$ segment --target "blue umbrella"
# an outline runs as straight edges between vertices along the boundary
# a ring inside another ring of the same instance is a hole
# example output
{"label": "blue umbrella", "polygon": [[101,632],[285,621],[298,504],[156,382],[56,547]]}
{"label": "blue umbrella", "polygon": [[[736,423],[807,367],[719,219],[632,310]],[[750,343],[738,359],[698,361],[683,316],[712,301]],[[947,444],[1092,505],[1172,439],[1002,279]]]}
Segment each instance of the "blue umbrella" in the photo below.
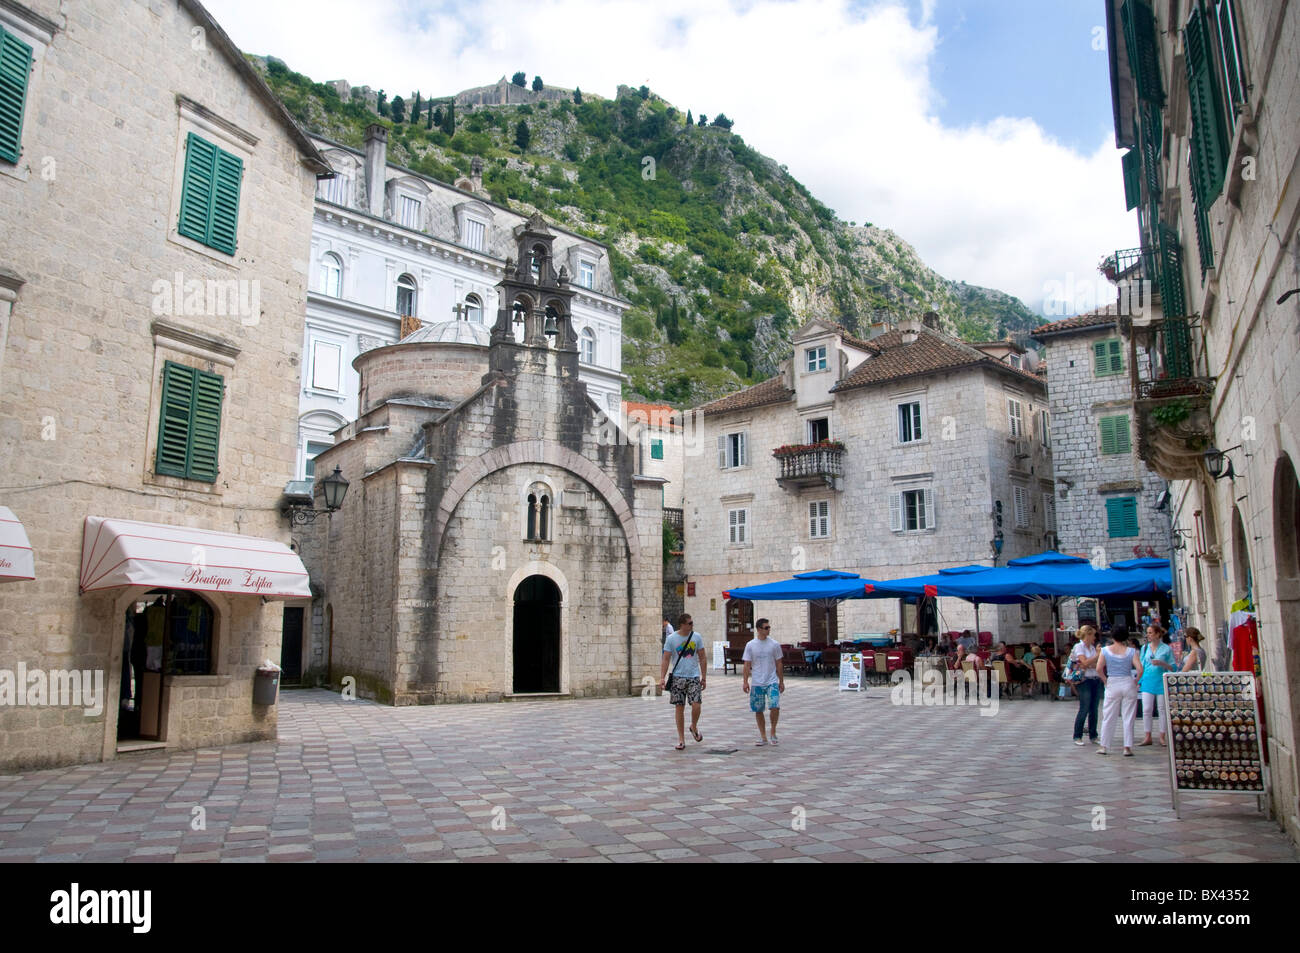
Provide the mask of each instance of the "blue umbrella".
{"label": "blue umbrella", "polygon": [[857,574],[831,570],[822,570],[795,575],[790,579],[723,591],[724,598],[741,598],[759,601],[807,601],[828,608],[846,599],[866,598],[878,584]]}

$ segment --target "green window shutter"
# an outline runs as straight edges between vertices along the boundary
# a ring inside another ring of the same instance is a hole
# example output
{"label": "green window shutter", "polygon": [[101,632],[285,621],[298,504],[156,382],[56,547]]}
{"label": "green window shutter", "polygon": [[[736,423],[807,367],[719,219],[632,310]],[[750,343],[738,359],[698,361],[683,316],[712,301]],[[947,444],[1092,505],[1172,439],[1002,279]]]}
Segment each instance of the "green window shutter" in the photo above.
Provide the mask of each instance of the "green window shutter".
{"label": "green window shutter", "polygon": [[1109,369],[1110,365],[1106,341],[1099,341],[1094,344],[1094,376],[1098,377],[1102,376],[1106,376],[1111,373]]}
{"label": "green window shutter", "polygon": [[1111,499],[1106,501],[1108,532],[1109,538],[1134,537],[1139,535],[1136,498],[1128,497]]}
{"label": "green window shutter", "polygon": [[1164,344],[1165,370],[1169,378],[1178,379],[1187,379],[1192,377],[1192,360],[1189,324],[1185,318],[1166,319],[1163,330]]}
{"label": "green window shutter", "polygon": [[1177,234],[1169,227],[1161,223],[1157,227],[1158,246],[1157,251],[1157,262],[1158,284],[1162,301],[1162,312],[1166,318],[1177,317],[1184,317],[1186,313],[1183,290],[1181,250]]}
{"label": "green window shutter", "polygon": [[191,413],[195,389],[196,369],[166,361],[164,366],[159,435],[155,467],[155,473],[185,478],[188,474]]}
{"label": "green window shutter", "polygon": [[661,440],[655,439],[651,441],[651,459],[660,460],[664,459],[663,441]]}
{"label": "green window shutter", "polygon": [[1128,415],[1119,415],[1112,418],[1114,423],[1115,454],[1126,454],[1131,452],[1129,420]]}
{"label": "green window shutter", "polygon": [[1131,210],[1139,206],[1141,199],[1140,187],[1141,171],[1141,150],[1134,148],[1125,153],[1122,158],[1122,165],[1126,204],[1126,209]]}
{"label": "green window shutter", "polygon": [[1116,452],[1115,447],[1115,417],[1100,417],[1101,453],[1104,455],[1114,454]]}
{"label": "green window shutter", "polygon": [[233,256],[236,248],[238,212],[243,163],[240,158],[218,149],[209,245]]}
{"label": "green window shutter", "polygon": [[211,482],[216,481],[221,408],[225,383],[221,376],[168,361],[164,366],[159,435],[155,469],[158,474]]}
{"label": "green window shutter", "polygon": [[1158,105],[1164,101],[1160,77],[1155,21],[1151,8],[1144,0],[1126,0],[1121,9],[1121,18],[1130,67],[1133,75],[1139,98]]}
{"label": "green window shutter", "polygon": [[1107,342],[1109,360],[1110,374],[1114,375],[1123,373],[1122,342],[1117,339],[1112,339]]}
{"label": "green window shutter", "polygon": [[26,95],[31,68],[32,48],[12,34],[0,28],[0,159],[12,163],[17,163],[21,154],[21,137]]}
{"label": "green window shutter", "polygon": [[1192,130],[1190,141],[1190,159],[1195,168],[1193,175],[1194,197],[1199,205],[1208,207],[1221,191],[1227,157],[1228,145],[1222,105],[1209,48],[1209,33],[1198,9],[1194,8],[1187,24],[1184,40]]}
{"label": "green window shutter", "polygon": [[191,132],[187,138],[185,167],[178,232],[183,235],[230,255],[236,252],[238,212],[243,163],[240,158],[219,148]]}
{"label": "green window shutter", "polygon": [[215,482],[218,472],[217,464],[222,400],[224,391],[224,382],[221,376],[207,372],[198,371],[191,430],[190,478],[207,482]]}
{"label": "green window shutter", "polygon": [[1217,4],[1217,20],[1219,47],[1226,80],[1226,87],[1233,110],[1246,102],[1246,86],[1241,61],[1238,31],[1233,0],[1220,0]]}

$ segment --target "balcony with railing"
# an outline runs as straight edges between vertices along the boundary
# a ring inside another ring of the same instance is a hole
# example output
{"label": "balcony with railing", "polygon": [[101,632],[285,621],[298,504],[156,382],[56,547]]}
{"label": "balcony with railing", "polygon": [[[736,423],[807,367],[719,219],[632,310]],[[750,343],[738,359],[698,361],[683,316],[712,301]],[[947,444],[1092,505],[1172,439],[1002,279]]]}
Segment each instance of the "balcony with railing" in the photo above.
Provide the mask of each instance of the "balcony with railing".
{"label": "balcony with railing", "polygon": [[776,482],[785,489],[796,489],[823,486],[839,490],[839,480],[843,475],[843,460],[845,449],[841,442],[828,440],[806,445],[785,445],[772,451],[781,468]]}
{"label": "balcony with railing", "polygon": [[1130,336],[1130,374],[1133,388],[1138,454],[1152,470],[1167,479],[1192,479],[1198,476],[1203,452],[1212,441],[1211,406],[1216,382],[1208,371],[1203,329],[1197,316],[1157,317],[1145,322],[1133,321]]}

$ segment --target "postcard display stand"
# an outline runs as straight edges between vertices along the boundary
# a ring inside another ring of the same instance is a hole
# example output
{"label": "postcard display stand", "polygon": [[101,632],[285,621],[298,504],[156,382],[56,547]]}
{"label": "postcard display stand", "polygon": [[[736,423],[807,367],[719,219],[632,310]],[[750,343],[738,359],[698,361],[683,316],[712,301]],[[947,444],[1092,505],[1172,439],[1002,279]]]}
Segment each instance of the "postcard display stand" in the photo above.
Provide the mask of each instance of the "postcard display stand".
{"label": "postcard display stand", "polygon": [[1187,795],[1248,795],[1256,798],[1258,809],[1266,811],[1267,782],[1262,754],[1254,677],[1248,672],[1189,672],[1164,674],[1164,701],[1167,705],[1168,719],[1171,793],[1176,816],[1180,817],[1180,798]]}

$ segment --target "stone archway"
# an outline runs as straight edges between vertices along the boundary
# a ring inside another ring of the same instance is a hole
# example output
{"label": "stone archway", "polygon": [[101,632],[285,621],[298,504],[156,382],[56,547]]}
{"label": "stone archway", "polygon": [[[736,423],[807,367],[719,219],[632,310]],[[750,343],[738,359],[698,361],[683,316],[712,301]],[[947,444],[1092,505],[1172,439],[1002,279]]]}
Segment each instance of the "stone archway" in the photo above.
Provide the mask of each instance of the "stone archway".
{"label": "stone archway", "polygon": [[533,574],[520,581],[513,594],[513,692],[517,694],[540,693],[559,693],[561,683],[561,595],[558,585],[545,575]]}

